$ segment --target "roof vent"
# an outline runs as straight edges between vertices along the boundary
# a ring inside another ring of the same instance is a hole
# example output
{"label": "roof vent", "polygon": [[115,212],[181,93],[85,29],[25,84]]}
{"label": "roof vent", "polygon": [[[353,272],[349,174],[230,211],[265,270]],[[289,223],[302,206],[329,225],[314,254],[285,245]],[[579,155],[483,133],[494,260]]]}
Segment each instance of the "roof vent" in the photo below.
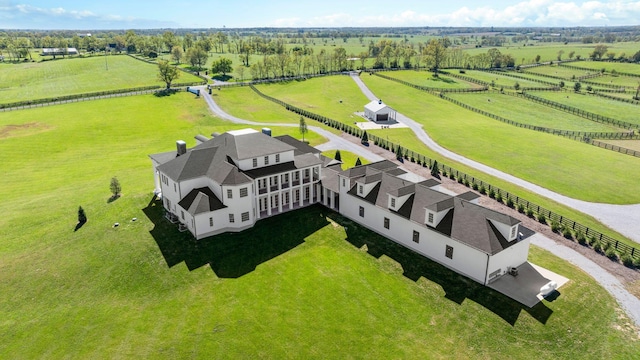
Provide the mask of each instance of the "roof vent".
{"label": "roof vent", "polygon": [[183,155],[186,154],[186,150],[187,150],[185,141],[179,140],[177,141],[176,142],[177,152],[177,156]]}
{"label": "roof vent", "polygon": [[272,134],[272,132],[270,128],[262,128],[262,133],[268,136],[271,136]]}

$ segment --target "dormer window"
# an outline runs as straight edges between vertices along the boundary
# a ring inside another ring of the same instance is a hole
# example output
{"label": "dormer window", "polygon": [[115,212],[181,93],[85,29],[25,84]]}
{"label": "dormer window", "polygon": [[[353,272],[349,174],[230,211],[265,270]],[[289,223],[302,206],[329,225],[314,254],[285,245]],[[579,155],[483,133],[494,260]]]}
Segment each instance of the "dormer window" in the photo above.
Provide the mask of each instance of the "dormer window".
{"label": "dormer window", "polygon": [[363,185],[358,185],[358,193],[359,195],[363,195]]}
{"label": "dormer window", "polygon": [[511,228],[510,239],[514,239],[516,236],[516,232],[517,230],[515,226]]}
{"label": "dormer window", "polygon": [[280,162],[280,154],[276,154],[275,157],[275,162],[278,163]]}
{"label": "dormer window", "polygon": [[430,212],[428,214],[428,223],[433,224],[434,220],[434,214]]}
{"label": "dormer window", "polygon": [[269,158],[270,157],[266,156],[265,155],[264,160],[265,165],[268,165],[269,163]]}
{"label": "dormer window", "polygon": [[392,197],[391,200],[391,208],[395,208],[396,204],[396,199]]}
{"label": "dormer window", "polygon": [[258,160],[257,158],[253,158],[252,163],[252,164],[254,168],[258,166]]}

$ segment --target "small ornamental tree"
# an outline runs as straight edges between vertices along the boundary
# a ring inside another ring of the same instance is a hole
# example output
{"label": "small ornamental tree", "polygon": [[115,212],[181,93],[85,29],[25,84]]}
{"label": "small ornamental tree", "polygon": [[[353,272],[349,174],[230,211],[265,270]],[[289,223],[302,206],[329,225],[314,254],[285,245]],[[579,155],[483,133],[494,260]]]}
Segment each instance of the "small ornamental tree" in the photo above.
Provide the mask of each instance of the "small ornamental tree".
{"label": "small ornamental tree", "polygon": [[514,88],[517,92],[520,88],[520,86],[519,82],[517,82],[514,84]]}
{"label": "small ornamental tree", "polygon": [[367,132],[365,131],[364,130],[361,141],[364,144],[368,144],[369,141]]}
{"label": "small ornamental tree", "polygon": [[120,197],[121,190],[121,186],[118,179],[115,177],[114,176],[111,180],[110,185],[110,189],[112,193],[112,198],[115,198],[113,199]]}
{"label": "small ornamental tree", "polygon": [[336,152],[334,158],[334,159],[338,161],[342,161],[341,159],[341,155],[340,150],[336,150]]}
{"label": "small ornamental tree", "polygon": [[436,177],[439,175],[440,169],[439,171],[439,166],[436,159],[433,164],[431,168],[431,176]]}
{"label": "small ornamental tree", "polygon": [[78,213],[78,224],[83,224],[87,222],[86,214],[82,206],[79,206]]}
{"label": "small ornamental tree", "polygon": [[299,122],[299,130],[302,136],[302,140],[304,143],[304,136],[308,131],[307,125],[305,120],[304,117],[301,116]]}
{"label": "small ornamental tree", "polygon": [[355,166],[359,166],[362,165],[361,159],[358,157],[355,163]]}
{"label": "small ornamental tree", "polygon": [[581,85],[582,86],[580,82],[576,82],[574,85],[574,91],[576,92],[580,92],[581,89]]}

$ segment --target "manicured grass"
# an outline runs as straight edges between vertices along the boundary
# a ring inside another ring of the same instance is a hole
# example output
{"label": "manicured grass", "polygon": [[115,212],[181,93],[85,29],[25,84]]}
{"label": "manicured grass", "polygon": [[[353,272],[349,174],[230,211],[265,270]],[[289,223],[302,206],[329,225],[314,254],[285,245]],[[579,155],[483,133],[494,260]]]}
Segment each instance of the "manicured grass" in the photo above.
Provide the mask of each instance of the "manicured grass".
{"label": "manicured grass", "polygon": [[[385,98],[387,103],[400,112],[422,123],[429,134],[441,145],[455,152],[555,191],[572,197],[589,201],[625,204],[640,202],[640,184],[635,180],[640,174],[640,159],[634,158],[557,136],[532,131],[501,123],[464,109],[435,96],[426,98],[423,92],[377,77],[366,77],[361,77],[376,95]],[[607,171],[598,171],[602,166],[606,166]],[[425,101],[416,102],[415,98],[421,98]]]}
{"label": "manicured grass", "polygon": [[633,150],[640,152],[640,140],[599,140],[599,141],[614,145],[628,149]]}
{"label": "manicured grass", "polygon": [[[576,93],[572,91],[564,92],[558,92],[544,91],[542,92],[532,92],[529,94],[542,98],[557,102],[583,110],[629,123],[640,124],[640,118],[637,113],[640,112],[640,106],[634,104],[608,99],[603,97],[588,95],[585,93]],[[616,93],[605,93],[608,95]]]}
{"label": "manicured grass", "polygon": [[283,83],[268,84],[256,86],[261,92],[295,106],[348,124],[352,124],[362,119],[353,113],[358,112],[363,112],[366,104],[370,102],[362,93],[353,80],[348,76],[332,76],[316,78],[302,81],[294,81]]}
{"label": "manicured grass", "polygon": [[604,74],[603,76],[595,77],[586,81],[602,84],[612,85],[616,85],[628,88],[628,89],[633,90],[637,89],[640,84],[640,77],[620,76],[617,75],[615,76],[608,74]]}
{"label": "manicured grass", "polygon": [[[0,64],[0,94],[2,94],[0,102],[5,103],[76,94],[164,84],[157,79],[157,67],[124,55],[108,56],[105,63],[105,57],[74,58],[34,63],[8,64]],[[182,72],[177,82],[189,82],[197,81],[201,79]]]}
{"label": "manicured grass", "polygon": [[[354,166],[357,160],[358,156],[351,152],[344,150],[340,150],[342,165],[342,169],[345,170]],[[332,159],[335,158],[336,150],[331,150],[322,152],[323,155],[328,157]],[[367,159],[360,158],[362,166],[363,165],[370,163]]]}
{"label": "manicured grass", "polygon": [[[640,64],[628,63],[623,63],[603,61],[583,61],[571,63],[570,65],[585,68],[593,69],[599,71],[604,68],[606,72],[610,73],[614,70],[617,72],[621,72],[640,75]],[[640,46],[636,47],[640,49]]]}
{"label": "manicured grass", "polygon": [[[447,95],[466,104],[513,121],[530,125],[538,126],[561,130],[596,132],[618,132],[623,130],[614,126],[588,120],[579,116],[521,98],[499,93],[467,94],[460,94],[452,93]],[[544,94],[551,92],[540,92]],[[570,95],[576,97],[581,95]],[[563,92],[561,95],[567,96]]]}
{"label": "manicured grass", "polygon": [[[425,71],[405,70],[400,71],[388,71],[380,72],[379,74],[402,80],[414,84],[427,87],[436,88],[456,89],[475,88],[479,88],[479,85],[455,78],[440,74],[437,78],[432,76],[432,72]],[[448,71],[454,71],[453,69]]]}
{"label": "manicured grass", "polygon": [[237,87],[235,88],[223,88],[221,91],[213,90],[212,95],[217,104],[226,112],[240,118],[257,122],[276,123],[284,123],[299,124],[299,116],[292,112],[287,111],[281,106],[271,101],[264,99],[248,87]]}
{"label": "manicured grass", "polygon": [[[105,358],[266,357],[270,358],[403,357],[459,357],[527,358],[534,350],[540,358],[629,357],[640,350],[626,329],[626,318],[617,315],[615,301],[588,276],[547,253],[532,248],[532,261],[572,278],[558,299],[529,309],[425,259],[318,206],[265,220],[246,233],[218,236],[196,244],[164,219],[158,203],[151,200],[152,174],[147,154],[171,149],[177,137],[194,144],[189,135],[238,128],[210,117],[202,101],[184,95],[160,98],[144,96],[83,103],[1,114],[0,123],[19,123],[44,112],[54,115],[43,120],[48,130],[39,133],[37,143],[26,136],[4,138],[0,148],[12,161],[0,164],[8,179],[21,178],[4,184],[7,196],[2,203],[4,236],[0,246],[0,309],[5,309],[0,327],[3,337],[0,349],[1,358]],[[123,186],[123,197],[109,203],[108,181],[117,174]],[[77,205],[85,207],[89,221],[74,233]],[[63,112],[78,116],[62,118]]]}
{"label": "manicured grass", "polygon": [[[491,84],[493,81],[494,87],[498,88],[502,86],[513,86],[517,83],[522,87],[549,87],[551,86],[540,83],[512,77],[505,75],[494,73],[482,71],[474,70],[465,70],[465,73],[460,75],[466,76],[486,82]],[[545,81],[549,81],[553,79],[548,79]]]}

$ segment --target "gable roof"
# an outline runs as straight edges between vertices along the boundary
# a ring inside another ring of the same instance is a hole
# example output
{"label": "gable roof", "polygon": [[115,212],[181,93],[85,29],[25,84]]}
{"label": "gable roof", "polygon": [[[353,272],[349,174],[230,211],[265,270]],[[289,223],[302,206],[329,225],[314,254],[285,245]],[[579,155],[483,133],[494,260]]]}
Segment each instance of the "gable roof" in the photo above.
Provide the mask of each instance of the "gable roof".
{"label": "gable roof", "polygon": [[388,106],[380,101],[381,100],[375,100],[365,105],[365,109],[367,109],[374,112],[377,112],[385,108],[388,108]]}
{"label": "gable roof", "polygon": [[309,145],[305,142],[300,141],[294,138],[289,135],[280,135],[282,136],[273,137],[276,139],[295,148],[294,153],[296,155],[307,153],[317,154],[321,153],[321,151]]}
{"label": "gable roof", "polygon": [[192,215],[209,212],[221,209],[226,207],[213,192],[212,190],[207,187],[192,189],[178,204]]}

